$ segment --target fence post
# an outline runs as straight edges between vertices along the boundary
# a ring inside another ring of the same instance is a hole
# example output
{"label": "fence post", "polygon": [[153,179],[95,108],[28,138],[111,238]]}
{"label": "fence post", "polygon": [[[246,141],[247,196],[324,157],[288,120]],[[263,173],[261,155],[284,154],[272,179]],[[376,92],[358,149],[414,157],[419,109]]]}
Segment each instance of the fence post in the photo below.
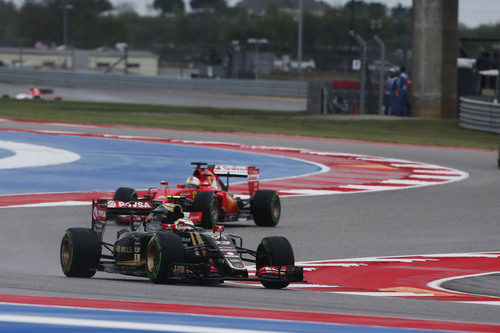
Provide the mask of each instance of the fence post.
{"label": "fence post", "polygon": [[365,91],[366,87],[366,63],[367,43],[357,34],[351,30],[349,33],[351,37],[355,39],[359,43],[361,47],[361,55],[360,88],[360,101],[359,114],[365,114],[365,101],[366,95]]}
{"label": "fence post", "polygon": [[380,115],[384,114],[382,105],[384,93],[384,76],[385,54],[385,43],[376,35],[374,35],[374,40],[380,45],[381,49],[380,59],[379,78],[379,98],[378,105],[379,113]]}

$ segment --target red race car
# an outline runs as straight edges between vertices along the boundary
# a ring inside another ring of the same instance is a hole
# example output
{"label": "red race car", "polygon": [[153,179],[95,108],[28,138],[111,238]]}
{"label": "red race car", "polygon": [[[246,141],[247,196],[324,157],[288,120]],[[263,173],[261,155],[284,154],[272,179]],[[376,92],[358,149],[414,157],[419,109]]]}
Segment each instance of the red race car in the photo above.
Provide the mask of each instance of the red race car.
{"label": "red race car", "polygon": [[35,99],[50,100],[54,101],[55,100],[61,100],[61,97],[57,97],[52,89],[41,89],[31,86],[28,92],[29,93],[18,93],[15,97],[15,99],[21,100],[25,100],[29,99],[30,100]]}
{"label": "red race car", "polygon": [[[187,217],[197,224],[209,229],[218,222],[243,221],[253,220],[257,226],[276,226],[279,222],[281,210],[280,198],[277,192],[272,190],[259,190],[259,170],[252,166],[207,165],[203,162],[191,162],[195,167],[193,174],[185,183],[172,188],[168,186],[168,182],[162,181],[163,188],[150,188],[140,197],[133,188],[119,187],[114,194],[113,200],[109,202],[113,205],[125,205],[130,201],[141,202],[145,205],[151,205],[153,201],[165,203],[177,203],[181,205]],[[229,179],[236,177],[247,178],[249,196],[235,195],[229,192]],[[221,178],[225,178],[225,184]]]}

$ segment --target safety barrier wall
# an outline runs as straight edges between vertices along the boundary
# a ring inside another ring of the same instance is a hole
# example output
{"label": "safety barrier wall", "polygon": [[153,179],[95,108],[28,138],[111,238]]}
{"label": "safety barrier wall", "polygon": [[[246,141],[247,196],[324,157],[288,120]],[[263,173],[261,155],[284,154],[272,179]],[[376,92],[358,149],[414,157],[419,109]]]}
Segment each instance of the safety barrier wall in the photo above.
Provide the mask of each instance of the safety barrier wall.
{"label": "safety barrier wall", "polygon": [[305,98],[307,94],[307,83],[295,81],[253,80],[207,79],[182,79],[168,78],[159,76],[127,75],[122,74],[63,71],[47,71],[27,69],[0,68],[0,82],[11,83],[23,83],[37,85],[46,85],[70,87],[103,87],[141,89],[152,89],[193,92],[204,92],[222,94],[232,94],[265,96]]}
{"label": "safety barrier wall", "polygon": [[464,128],[489,132],[500,134],[500,103],[494,103],[492,98],[470,97],[461,97],[460,99],[459,114],[460,126]]}

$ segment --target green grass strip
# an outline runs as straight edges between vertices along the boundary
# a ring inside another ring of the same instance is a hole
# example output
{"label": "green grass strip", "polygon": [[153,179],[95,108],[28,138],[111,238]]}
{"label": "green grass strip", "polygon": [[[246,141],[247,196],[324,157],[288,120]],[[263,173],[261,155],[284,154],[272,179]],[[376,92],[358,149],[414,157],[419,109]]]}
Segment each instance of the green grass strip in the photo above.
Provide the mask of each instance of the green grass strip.
{"label": "green grass strip", "polygon": [[458,120],[432,119],[414,119],[410,118],[391,120],[369,120],[332,117],[320,117],[302,112],[288,111],[270,111],[204,107],[193,107],[113,103],[74,102],[66,101],[21,101],[3,98],[0,102],[0,117],[15,119],[71,122],[93,124],[110,124],[171,129],[279,134],[344,139],[351,139],[384,142],[494,149],[498,149],[500,137],[496,134],[464,129],[458,126]]}

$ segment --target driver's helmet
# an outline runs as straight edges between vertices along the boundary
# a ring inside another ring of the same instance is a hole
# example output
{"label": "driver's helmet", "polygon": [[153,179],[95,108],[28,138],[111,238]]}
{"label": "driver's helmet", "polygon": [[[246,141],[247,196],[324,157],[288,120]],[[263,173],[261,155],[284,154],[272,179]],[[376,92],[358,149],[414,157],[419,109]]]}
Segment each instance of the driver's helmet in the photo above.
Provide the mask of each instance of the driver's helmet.
{"label": "driver's helmet", "polygon": [[162,224],[173,224],[177,220],[184,217],[184,215],[181,206],[178,204],[170,203],[166,203],[159,206],[152,211],[147,217],[145,221],[148,230],[155,230],[160,229]]}
{"label": "driver's helmet", "polygon": [[198,188],[200,185],[200,180],[197,178],[193,176],[190,176],[186,181],[186,187],[189,188]]}
{"label": "driver's helmet", "polygon": [[182,219],[178,219],[175,223],[176,227],[177,230],[181,230],[185,231],[186,230],[190,230],[194,229],[194,224],[191,220],[183,218],[180,218]]}

